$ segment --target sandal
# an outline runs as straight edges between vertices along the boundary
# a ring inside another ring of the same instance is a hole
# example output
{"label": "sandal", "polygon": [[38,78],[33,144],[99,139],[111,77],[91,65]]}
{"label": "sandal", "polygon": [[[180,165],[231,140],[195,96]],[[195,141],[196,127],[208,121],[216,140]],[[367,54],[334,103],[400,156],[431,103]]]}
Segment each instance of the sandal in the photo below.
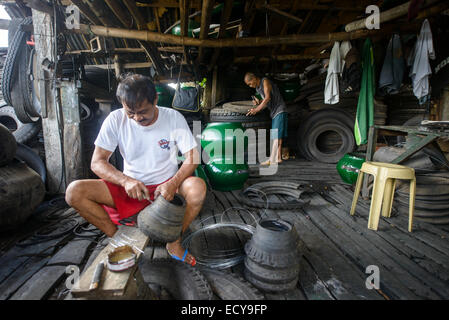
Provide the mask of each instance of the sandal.
{"label": "sandal", "polygon": [[[167,248],[167,250],[168,254],[174,259],[180,261],[185,262],[185,259],[188,253],[188,251],[186,248],[185,251],[182,258],[180,258],[177,256],[169,252]],[[196,261],[194,257],[192,257],[192,262],[190,264],[191,266],[195,266],[196,265]]]}

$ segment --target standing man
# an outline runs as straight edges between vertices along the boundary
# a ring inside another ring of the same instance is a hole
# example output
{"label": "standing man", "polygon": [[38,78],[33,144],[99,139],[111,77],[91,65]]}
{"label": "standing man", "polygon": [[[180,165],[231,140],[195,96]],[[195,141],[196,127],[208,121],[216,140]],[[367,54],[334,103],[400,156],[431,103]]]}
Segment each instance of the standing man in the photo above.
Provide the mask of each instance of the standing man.
{"label": "standing man", "polygon": [[256,98],[254,98],[253,102],[256,107],[249,110],[246,115],[254,115],[261,111],[267,107],[270,111],[270,116],[272,119],[272,129],[277,129],[277,133],[271,135],[271,140],[274,140],[272,150],[269,158],[267,161],[260,163],[263,165],[269,165],[275,163],[282,163],[282,145],[283,139],[287,138],[288,124],[288,115],[286,105],[276,84],[272,83],[268,78],[259,78],[254,74],[249,72],[245,74],[244,80],[247,85],[252,88],[255,88],[257,93],[262,97],[262,101]]}
{"label": "standing man", "polygon": [[[135,225],[138,213],[153,201],[155,197],[162,196],[169,201],[173,200],[175,192],[181,194],[186,199],[186,210],[183,222],[182,232],[184,232],[200,211],[206,192],[206,186],[203,179],[191,176],[199,163],[199,154],[196,148],[197,144],[183,116],[176,110],[157,106],[157,95],[155,87],[150,78],[136,74],[129,74],[121,79],[116,95],[123,108],[111,112],[104,121],[95,143],[95,148],[91,163],[91,169],[100,179],[77,180],[71,183],[66,190],[66,202],[78,211],[81,216],[104,232],[108,237],[112,237],[120,224]],[[195,258],[181,247],[181,238],[174,242],[166,244],[166,249],[173,258],[195,265]],[[117,145],[124,160],[124,171],[121,172],[108,162]],[[172,154],[177,155],[178,150],[184,155],[185,159],[180,169]]]}

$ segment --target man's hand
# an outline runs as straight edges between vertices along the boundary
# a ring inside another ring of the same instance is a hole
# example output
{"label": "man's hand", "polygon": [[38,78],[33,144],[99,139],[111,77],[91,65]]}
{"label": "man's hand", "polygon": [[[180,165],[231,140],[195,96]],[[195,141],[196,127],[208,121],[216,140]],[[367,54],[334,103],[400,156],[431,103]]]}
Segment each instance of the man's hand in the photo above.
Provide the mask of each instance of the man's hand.
{"label": "man's hand", "polygon": [[175,193],[178,188],[176,184],[172,181],[170,180],[158,186],[155,191],[155,198],[156,198],[160,195],[161,195],[168,201],[169,201],[173,200]]}
{"label": "man's hand", "polygon": [[251,108],[246,115],[247,116],[252,115],[250,116],[257,114],[259,110],[257,109],[259,108]]}
{"label": "man's hand", "polygon": [[123,186],[127,194],[130,198],[138,199],[140,201],[146,199],[146,200],[150,200],[150,196],[149,192],[144,183],[138,180],[128,177],[127,178],[124,183]]}

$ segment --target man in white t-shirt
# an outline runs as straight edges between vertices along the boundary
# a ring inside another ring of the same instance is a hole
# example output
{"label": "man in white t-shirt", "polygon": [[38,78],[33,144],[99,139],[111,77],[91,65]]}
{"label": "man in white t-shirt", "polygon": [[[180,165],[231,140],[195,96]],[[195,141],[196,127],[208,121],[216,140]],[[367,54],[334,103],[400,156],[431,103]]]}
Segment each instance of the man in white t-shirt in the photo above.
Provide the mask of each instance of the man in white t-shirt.
{"label": "man in white t-shirt", "polygon": [[[199,162],[199,155],[196,142],[183,116],[176,110],[157,106],[157,94],[153,83],[150,78],[135,73],[124,76],[117,88],[117,97],[124,107],[110,113],[103,123],[95,143],[95,148],[92,158],[91,169],[100,179],[90,179],[73,181],[66,190],[66,202],[78,211],[81,216],[104,232],[107,236],[112,237],[120,224],[129,225],[135,224],[137,214],[156,197],[160,195],[170,202],[177,192],[186,199],[186,211],[181,232],[184,232],[200,211],[206,194],[206,185],[202,179],[192,176]],[[180,239],[166,245],[167,251],[173,257],[195,266],[195,259],[181,245]],[[124,160],[124,171],[121,172],[108,162],[117,145]],[[179,170],[176,158],[178,149],[185,158]]]}

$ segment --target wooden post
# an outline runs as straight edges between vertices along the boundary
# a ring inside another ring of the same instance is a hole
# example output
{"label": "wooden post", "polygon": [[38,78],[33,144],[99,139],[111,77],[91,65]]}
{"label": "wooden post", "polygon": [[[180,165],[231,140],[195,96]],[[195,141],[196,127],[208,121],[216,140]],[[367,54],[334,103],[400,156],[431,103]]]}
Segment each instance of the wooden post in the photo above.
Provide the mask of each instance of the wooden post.
{"label": "wooden post", "polygon": [[442,121],[448,121],[449,119],[449,86],[445,86],[441,91],[440,104],[441,115],[439,120]]}
{"label": "wooden post", "polygon": [[80,131],[80,118],[78,88],[79,84],[69,81],[62,81],[58,83],[54,80],[55,76],[55,65],[56,57],[54,56],[52,19],[51,15],[32,9],[35,46],[38,69],[42,70],[39,77],[38,86],[41,98],[42,112],[42,121],[46,162],[48,187],[49,193],[64,193],[67,186],[71,181],[85,177],[85,167],[82,160],[82,147]]}
{"label": "wooden post", "polygon": [[82,146],[82,140],[80,130],[80,113],[78,87],[80,85],[73,81],[60,81],[60,97],[63,116],[63,141],[65,176],[65,188],[73,181],[85,178],[87,175],[87,169],[84,164],[83,157],[84,154]]}
{"label": "wooden post", "polygon": [[117,79],[119,78],[121,73],[122,73],[122,66],[120,62],[119,56],[120,55],[116,54],[114,56],[114,66],[115,74]]}
{"label": "wooden post", "polygon": [[35,46],[37,57],[37,63],[38,69],[42,70],[38,83],[40,93],[42,108],[42,121],[47,173],[47,188],[50,193],[63,193],[65,190],[65,185],[63,179],[63,163],[64,163],[62,147],[62,128],[57,120],[62,118],[62,114],[56,114],[59,113],[55,99],[55,91],[56,89],[52,80],[55,76],[55,72],[54,68],[43,68],[44,61],[48,61],[54,64],[55,58],[52,40],[53,36],[42,36],[44,35],[53,35],[52,24],[52,20],[51,15],[32,9]]}
{"label": "wooden post", "polygon": [[211,99],[211,109],[215,107],[216,102],[217,88],[217,80],[218,68],[219,67],[215,66],[213,72],[212,86]]}

